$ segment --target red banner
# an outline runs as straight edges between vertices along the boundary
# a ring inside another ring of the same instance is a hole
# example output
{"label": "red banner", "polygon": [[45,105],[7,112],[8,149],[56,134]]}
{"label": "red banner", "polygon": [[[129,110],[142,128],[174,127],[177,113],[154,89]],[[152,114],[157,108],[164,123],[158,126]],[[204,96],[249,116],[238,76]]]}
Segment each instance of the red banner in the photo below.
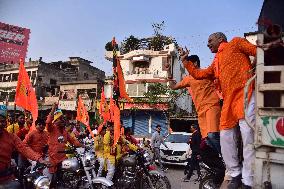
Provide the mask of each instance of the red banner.
{"label": "red banner", "polygon": [[21,58],[25,59],[27,51],[30,30],[28,29],[3,23],[0,22],[0,63],[19,63],[20,58]]}

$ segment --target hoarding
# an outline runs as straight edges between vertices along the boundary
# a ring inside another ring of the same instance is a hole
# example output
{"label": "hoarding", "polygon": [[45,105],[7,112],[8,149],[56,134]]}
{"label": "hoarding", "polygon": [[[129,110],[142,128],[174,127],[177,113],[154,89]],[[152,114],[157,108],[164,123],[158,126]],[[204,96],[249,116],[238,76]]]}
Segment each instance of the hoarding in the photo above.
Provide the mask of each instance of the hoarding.
{"label": "hoarding", "polygon": [[0,63],[18,63],[21,57],[25,59],[27,51],[29,37],[30,31],[29,29],[23,28],[16,26],[11,25],[0,22]]}

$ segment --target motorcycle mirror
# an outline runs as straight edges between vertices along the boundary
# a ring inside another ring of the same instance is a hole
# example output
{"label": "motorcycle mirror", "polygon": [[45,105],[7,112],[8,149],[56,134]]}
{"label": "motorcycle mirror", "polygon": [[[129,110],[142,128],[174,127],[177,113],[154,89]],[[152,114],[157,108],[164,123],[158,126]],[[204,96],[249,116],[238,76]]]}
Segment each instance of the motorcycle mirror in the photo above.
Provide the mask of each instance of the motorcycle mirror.
{"label": "motorcycle mirror", "polygon": [[63,136],[59,136],[58,138],[58,142],[61,143],[65,142],[64,141],[64,137]]}

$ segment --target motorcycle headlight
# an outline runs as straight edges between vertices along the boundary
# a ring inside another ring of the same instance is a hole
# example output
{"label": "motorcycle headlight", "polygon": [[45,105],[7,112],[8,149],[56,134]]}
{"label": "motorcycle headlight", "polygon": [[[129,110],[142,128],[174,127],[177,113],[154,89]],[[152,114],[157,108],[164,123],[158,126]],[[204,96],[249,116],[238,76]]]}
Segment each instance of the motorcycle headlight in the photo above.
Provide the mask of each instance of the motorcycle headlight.
{"label": "motorcycle headlight", "polygon": [[90,153],[88,153],[88,155],[87,153],[85,157],[86,165],[88,165],[88,166],[95,163],[95,158],[94,154]]}
{"label": "motorcycle headlight", "polygon": [[49,181],[48,177],[44,176],[41,176],[35,180],[34,184],[36,189],[49,189],[50,183],[50,179]]}
{"label": "motorcycle headlight", "polygon": [[147,152],[146,151],[143,155],[143,156],[147,162],[150,162],[151,161],[151,157],[149,153]]}

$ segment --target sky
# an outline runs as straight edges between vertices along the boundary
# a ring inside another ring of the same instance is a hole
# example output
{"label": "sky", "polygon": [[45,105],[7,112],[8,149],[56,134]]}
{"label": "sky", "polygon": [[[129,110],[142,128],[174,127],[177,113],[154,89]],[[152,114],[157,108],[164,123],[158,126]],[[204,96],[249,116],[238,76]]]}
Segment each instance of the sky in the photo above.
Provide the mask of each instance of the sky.
{"label": "sky", "polygon": [[263,0],[219,0],[217,1],[209,0],[119,0],[22,0],[0,0],[0,22],[27,28],[31,30],[27,56],[26,60],[30,58],[37,61],[41,56],[44,62],[61,61],[67,61],[69,57],[78,56],[93,62],[92,65],[106,72],[107,75],[111,75],[111,63],[104,58],[105,44],[115,36],[118,43],[131,35],[140,38],[148,37],[154,34],[152,24],[157,23],[165,22],[165,28],[162,34],[174,37],[180,46],[186,46],[190,49],[191,53],[199,55],[201,62],[201,67],[206,67],[211,64],[214,56],[207,47],[208,36],[212,33],[221,31],[226,34],[229,40],[237,36],[243,37],[244,33],[256,31],[257,27],[256,23],[262,6]]}

